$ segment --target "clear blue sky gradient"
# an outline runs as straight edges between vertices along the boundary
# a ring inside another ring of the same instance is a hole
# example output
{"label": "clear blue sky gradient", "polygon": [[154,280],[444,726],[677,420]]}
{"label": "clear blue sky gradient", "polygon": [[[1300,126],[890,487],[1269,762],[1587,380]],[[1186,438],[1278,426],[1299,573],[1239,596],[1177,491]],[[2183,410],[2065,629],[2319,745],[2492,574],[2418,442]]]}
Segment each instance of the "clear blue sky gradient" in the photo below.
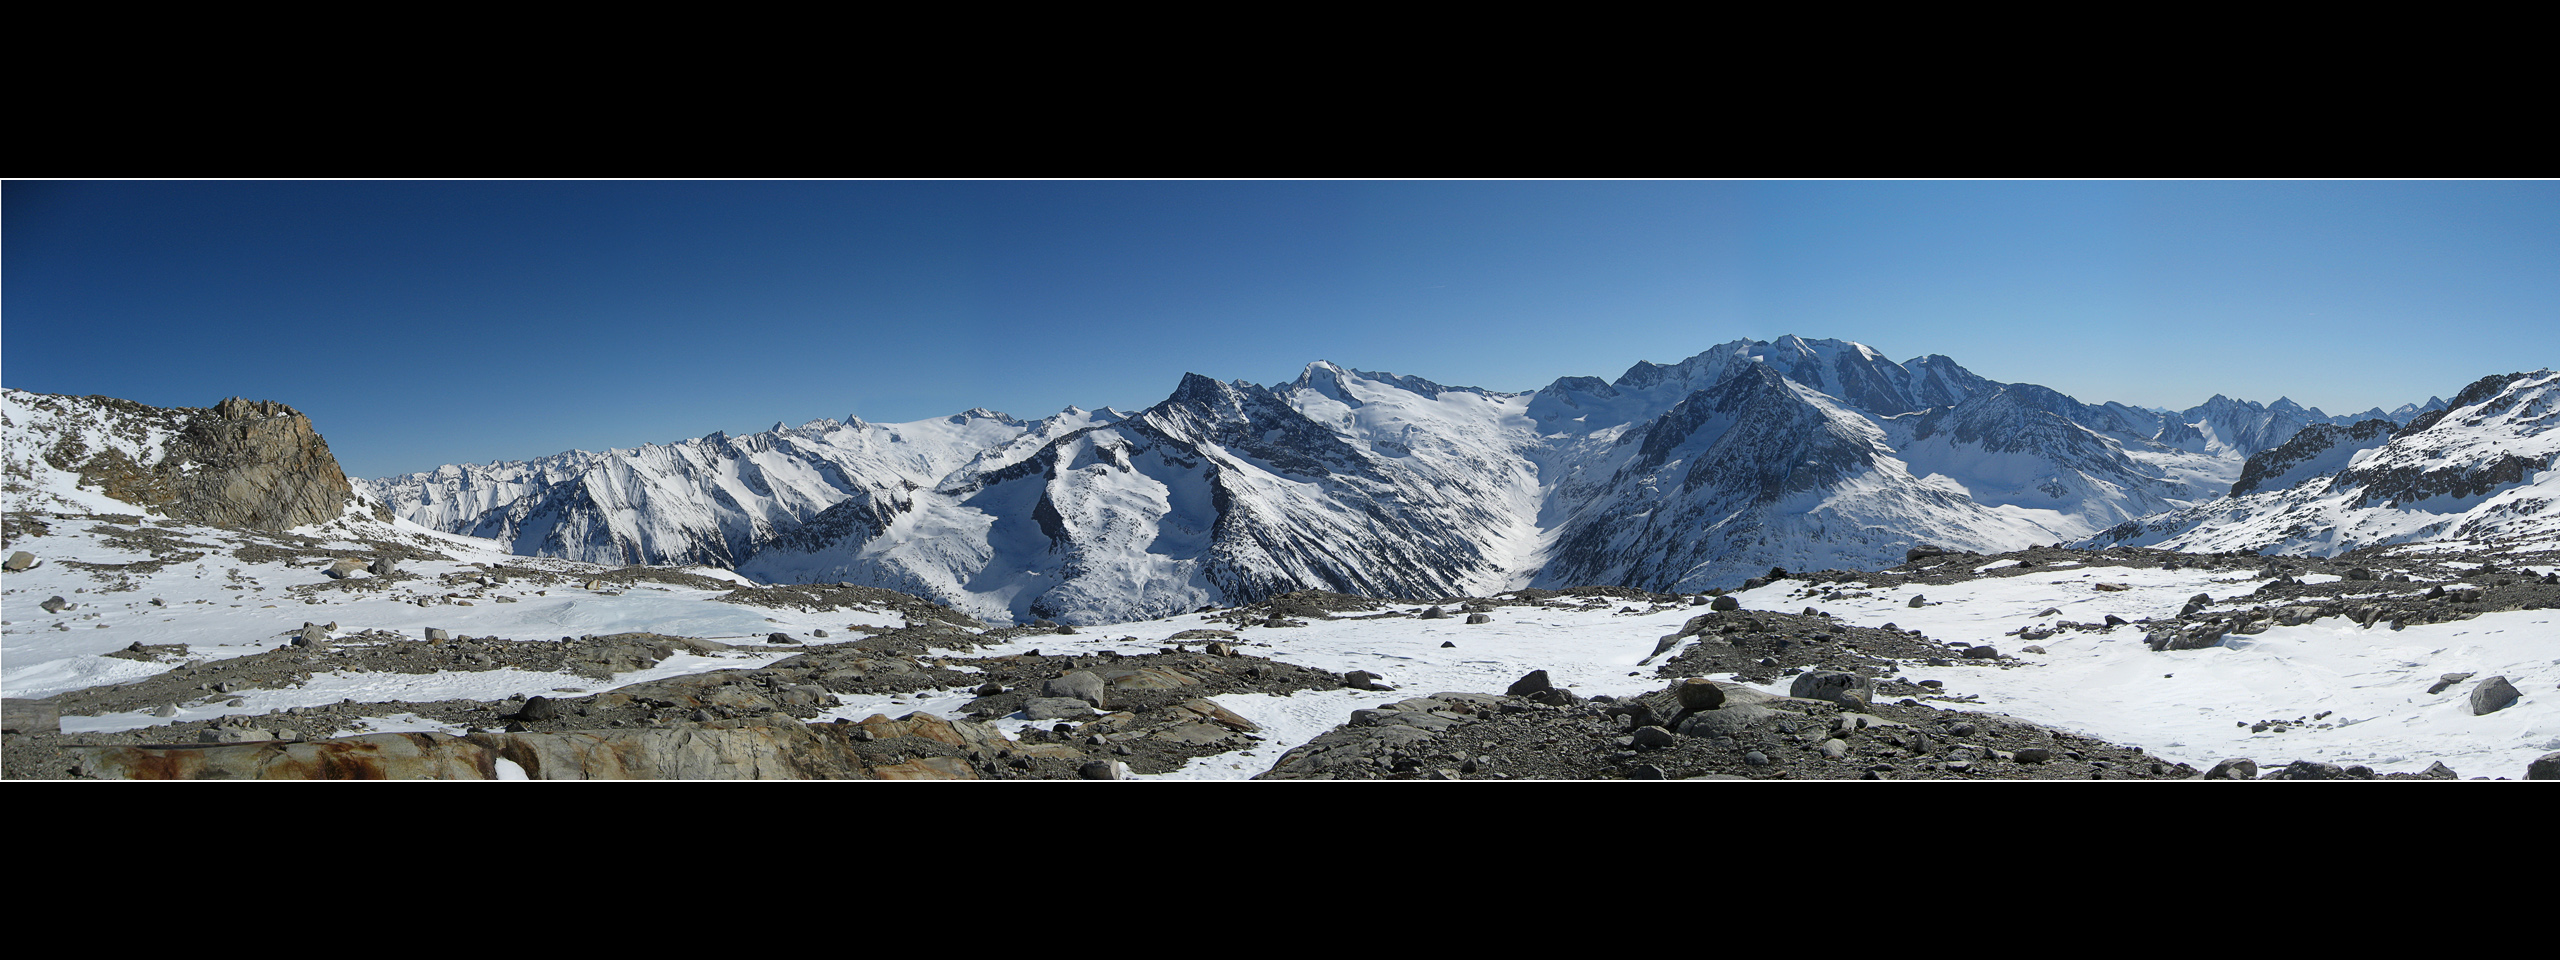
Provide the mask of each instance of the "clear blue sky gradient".
{"label": "clear blue sky gradient", "polygon": [[1316,359],[1504,390],[1532,390],[1569,374],[1614,378],[1637,360],[1674,362],[1722,341],[1795,335],[1860,340],[1899,360],[1937,352],[1995,380],[2037,382],[2084,399],[2184,409],[2216,393],[2351,412],[2449,395],[2480,375],[2560,364],[2560,186],[2552,183],[1170,182],[10,182],[5,184],[0,384],[197,407],[234,395],[287,402],[311,415],[351,474],[380,477],[439,465],[659,442],[826,416],[911,421],[981,406],[1032,419],[1070,405],[1137,409],[1164,398],[1185,372],[1271,384]]}

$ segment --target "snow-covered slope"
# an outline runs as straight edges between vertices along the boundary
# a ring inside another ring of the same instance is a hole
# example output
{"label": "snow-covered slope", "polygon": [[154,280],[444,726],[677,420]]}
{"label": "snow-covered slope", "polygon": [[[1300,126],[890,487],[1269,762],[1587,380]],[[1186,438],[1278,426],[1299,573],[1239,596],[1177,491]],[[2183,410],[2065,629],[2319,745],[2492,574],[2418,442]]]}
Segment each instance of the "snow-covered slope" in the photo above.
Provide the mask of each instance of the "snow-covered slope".
{"label": "snow-covered slope", "polygon": [[[1974,503],[2027,519],[2061,537],[2079,538],[2133,518],[2185,506],[2208,493],[2154,462],[2138,460],[2125,450],[2128,433],[2120,419],[2033,385],[2012,385],[1974,396],[1958,404],[1885,420],[1893,448],[1912,473],[1955,487]],[[2057,399],[2088,411],[2092,418],[2116,428],[2106,434],[2052,411]],[[2151,446],[2144,440],[2130,440],[2136,446]]]}
{"label": "snow-covered slope", "polygon": [[1095,423],[1097,415],[1073,408],[1035,424],[981,409],[912,424],[879,424],[821,419],[737,438],[720,433],[676,443],[600,452],[574,451],[530,461],[456,465],[365,484],[400,516],[425,527],[507,542],[517,553],[610,563],[687,563],[734,567],[774,538],[840,507],[823,525],[858,525],[901,510],[911,491],[933,485],[960,466],[1018,449],[1018,440],[1045,440]]}
{"label": "snow-covered slope", "polygon": [[1915,479],[1874,424],[1825,395],[1763,367],[1746,367],[1724,382],[1693,394],[1640,432],[1622,435],[1620,445],[1632,452],[1561,529],[1550,561],[1537,580],[1542,587],[1600,583],[1679,592],[1731,585],[1775,565],[1796,568],[1864,568],[1890,563],[1918,541],[1994,551],[2054,538],[2051,530],[1975,503],[1956,490]]}
{"label": "snow-covered slope", "polygon": [[2253,458],[2245,474],[2251,482],[2226,498],[2121,525],[2090,540],[2094,544],[2158,545],[2181,550],[2331,555],[2365,546],[2433,540],[2493,540],[2541,543],[2560,540],[2560,461],[2560,374],[2544,371],[2487,377],[2465,389],[2444,412],[2423,414],[2382,442],[2379,427],[2329,428]]}
{"label": "snow-covered slope", "polygon": [[803,581],[836,580],[921,592],[991,617],[1090,623],[1166,615],[1210,604],[1233,604],[1310,586],[1374,596],[1428,597],[1498,588],[1525,575],[1519,568],[1534,552],[1534,474],[1513,448],[1534,438],[1520,414],[1521,398],[1317,364],[1281,391],[1189,375],[1168,400],[1119,422],[1066,433],[1017,462],[957,471],[880,525],[831,538],[797,537],[776,544],[739,568],[751,576]]}

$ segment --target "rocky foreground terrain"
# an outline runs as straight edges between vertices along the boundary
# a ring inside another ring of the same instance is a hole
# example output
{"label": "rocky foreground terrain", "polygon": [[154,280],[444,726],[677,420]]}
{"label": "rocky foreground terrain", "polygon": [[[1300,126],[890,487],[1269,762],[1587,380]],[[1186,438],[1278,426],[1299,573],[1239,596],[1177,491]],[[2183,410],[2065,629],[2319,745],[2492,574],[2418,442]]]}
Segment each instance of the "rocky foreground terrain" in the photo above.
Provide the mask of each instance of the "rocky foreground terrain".
{"label": "rocky foreground terrain", "polygon": [[[2560,753],[2521,769],[2393,771],[2278,755],[2186,762],[1982,709],[1965,678],[2036,669],[2048,643],[2123,640],[2165,655],[2332,617],[2383,633],[2507,612],[2560,608],[2553,556],[2402,549],[2319,559],[2040,548],[1986,556],[1917,548],[1903,565],[1877,572],[1769,573],[1733,596],[1659,594],[1625,588],[1530,590],[1419,605],[1308,591],[1198,616],[1093,630],[1042,624],[993,628],[941,605],[884,590],[841,585],[751,586],[665,568],[456,561],[417,539],[346,540],[196,528],[98,516],[12,517],[10,540],[57,544],[70,528],[144,558],[114,565],[61,559],[101,586],[97,594],[32,598],[16,589],[45,559],[10,558],[10,629],[70,630],[109,593],[144,594],[213,554],[297,573],[282,595],[320,612],[349,597],[403,595],[403,608],[547,602],[573,593],[589,604],[688,590],[734,608],[840,624],[721,639],[631,632],[533,638],[306,622],[252,653],[214,658],[183,644],[136,642],[111,656],[160,673],[11,703],[0,763],[9,779],[1119,779],[1173,774],[1202,759],[1276,754],[1259,779],[2498,779],[2560,777]],[[1430,629],[1453,652],[1472,631],[1563,615],[1673,625],[1614,692],[1578,693],[1534,669],[1493,690],[1399,690],[1395,668],[1335,670],[1289,662],[1293,636],[1330,627],[1399,638]],[[2093,597],[2123,579],[2189,568],[2245,579],[2249,589],[2183,597],[2174,611],[2080,622],[2050,611],[2008,636],[1955,640],[1889,624],[1857,625],[1824,607],[2036,574],[2059,566],[2087,574]],[[255,711],[250,698],[314,683],[464,677],[552,677],[553,686],[489,698],[355,700]],[[1290,744],[1221,701],[1360,696],[1332,727]],[[2549,690],[2517,690],[2506,678],[2441,676],[2429,695],[2465,699],[2483,716]],[[124,729],[61,733],[66,718],[150,717]],[[738,657],[747,665],[660,675],[671,663]],[[2261,718],[2261,731],[2319,727],[2328,716]]]}

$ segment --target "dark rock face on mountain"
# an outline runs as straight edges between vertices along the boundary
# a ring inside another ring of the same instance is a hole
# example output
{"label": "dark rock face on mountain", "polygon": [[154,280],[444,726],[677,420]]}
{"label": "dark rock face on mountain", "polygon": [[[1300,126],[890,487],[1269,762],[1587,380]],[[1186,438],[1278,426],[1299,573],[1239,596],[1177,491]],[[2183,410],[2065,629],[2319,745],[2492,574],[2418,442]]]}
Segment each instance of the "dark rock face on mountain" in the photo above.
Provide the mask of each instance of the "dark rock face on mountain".
{"label": "dark rock face on mountain", "polygon": [[52,416],[52,424],[12,425],[44,435],[43,462],[55,469],[79,475],[81,485],[116,499],[194,522],[271,531],[326,521],[340,516],[355,492],[326,444],[305,415],[281,403],[230,398],[210,408],[159,408],[112,398],[14,394],[30,412]]}
{"label": "dark rock face on mountain", "polygon": [[2281,445],[2250,457],[2243,468],[2241,476],[2230,489],[2230,495],[2238,496],[2262,489],[2282,489],[2306,478],[2306,466],[2336,462],[2338,468],[2344,468],[2343,458],[2358,450],[2381,445],[2399,428],[2390,420],[2374,419],[2343,427],[2331,424],[2311,424]]}

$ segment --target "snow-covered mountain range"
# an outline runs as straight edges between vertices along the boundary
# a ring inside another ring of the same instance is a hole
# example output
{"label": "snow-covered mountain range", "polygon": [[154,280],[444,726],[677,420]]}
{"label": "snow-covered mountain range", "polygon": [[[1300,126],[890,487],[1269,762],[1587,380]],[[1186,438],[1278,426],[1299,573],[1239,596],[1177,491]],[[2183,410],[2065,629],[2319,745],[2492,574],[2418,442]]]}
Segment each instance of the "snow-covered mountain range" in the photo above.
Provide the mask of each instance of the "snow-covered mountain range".
{"label": "snow-covered mountain range", "polygon": [[2560,540],[2560,457],[2560,374],[2548,370],[2488,376],[2464,389],[2447,407],[2428,411],[2402,426],[2378,419],[2345,427],[2312,423],[2281,444],[2250,458],[2229,496],[2119,525],[2088,541],[2092,545],[2132,544],[2191,551],[2330,556],[2362,547],[2433,540]]}
{"label": "snow-covered mountain range", "polygon": [[[1135,413],[1071,409],[1035,422],[982,410],[906,425],[824,420],[759,433],[488,465],[465,464],[359,484],[401,517],[440,530],[501,540],[523,554],[616,563],[683,563],[728,567],[765,582],[846,582],[918,593],[992,619],[1117,622],[1243,602],[1306,587],[1408,599],[1599,583],[1673,592],[1735,586],[1770,567],[1866,569],[1894,562],[1919,542],[1986,552],[2089,538],[2156,543],[2238,518],[2209,512],[2244,478],[2252,489],[2327,478],[2345,465],[2289,442],[2312,427],[2328,452],[2371,441],[2379,429],[2419,433],[2486,398],[2335,417],[2281,399],[2266,405],[2219,396],[2179,414],[2080,400],[2037,385],[1996,383],[1936,354],[1897,363],[1865,344],[1792,337],[1726,343],[1674,364],[1639,362],[1614,381],[1569,376],[1533,393],[1506,393],[1313,362],[1295,381],[1266,386],[1188,375],[1164,401]],[[2549,469],[2548,455],[2511,450],[2512,466],[2489,468],[2505,490]],[[2499,430],[2540,428],[2507,415],[2442,453],[2489,456]],[[2354,541],[2510,528],[2430,522]],[[2501,500],[2502,517],[2537,511]]]}

